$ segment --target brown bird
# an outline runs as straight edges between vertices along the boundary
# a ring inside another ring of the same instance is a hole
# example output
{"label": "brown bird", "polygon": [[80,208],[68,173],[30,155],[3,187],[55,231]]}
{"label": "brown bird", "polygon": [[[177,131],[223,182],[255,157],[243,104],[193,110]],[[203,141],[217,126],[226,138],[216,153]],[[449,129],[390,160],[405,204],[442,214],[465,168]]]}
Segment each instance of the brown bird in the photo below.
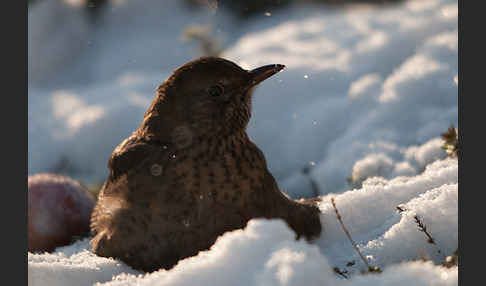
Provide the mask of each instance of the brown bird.
{"label": "brown bird", "polygon": [[248,71],[225,59],[213,57],[204,57],[190,62],[180,67],[158,88],[156,96],[146,113],[140,127],[114,150],[108,163],[110,174],[101,191],[91,219],[91,228],[95,236],[91,241],[92,251],[100,256],[117,258],[136,269],[152,271],[162,268],[170,269],[181,259],[196,255],[200,251],[209,249],[218,237],[225,232],[245,227],[251,218],[281,218],[295,231],[297,240],[301,235],[310,241],[322,232],[318,208],[309,200],[307,204],[293,201],[279,191],[276,181],[267,168],[264,154],[248,137],[246,130],[251,114],[252,91],[257,84],[283,69],[283,65],[267,65]]}

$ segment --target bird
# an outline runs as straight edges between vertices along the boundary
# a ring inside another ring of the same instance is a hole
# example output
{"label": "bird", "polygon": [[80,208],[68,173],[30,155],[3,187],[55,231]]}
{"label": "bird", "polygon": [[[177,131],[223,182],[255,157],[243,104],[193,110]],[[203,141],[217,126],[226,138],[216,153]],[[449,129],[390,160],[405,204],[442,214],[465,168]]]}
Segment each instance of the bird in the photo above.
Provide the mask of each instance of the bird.
{"label": "bird", "polygon": [[139,128],[114,149],[108,161],[109,174],[101,189],[91,217],[90,227],[93,236],[90,242],[92,251],[99,256],[116,258],[135,269],[150,272],[160,269],[171,269],[182,259],[196,255],[201,251],[210,249],[218,237],[229,231],[245,228],[249,220],[254,218],[281,219],[295,232],[295,239],[303,238],[310,243],[320,236],[322,228],[319,216],[320,212],[315,201],[294,201],[281,192],[275,179],[268,169],[264,154],[249,137],[246,131],[251,115],[253,91],[261,82],[285,68],[282,64],[265,65],[251,70],[245,70],[232,61],[218,57],[200,57],[179,67],[157,88],[155,97],[145,114]]}

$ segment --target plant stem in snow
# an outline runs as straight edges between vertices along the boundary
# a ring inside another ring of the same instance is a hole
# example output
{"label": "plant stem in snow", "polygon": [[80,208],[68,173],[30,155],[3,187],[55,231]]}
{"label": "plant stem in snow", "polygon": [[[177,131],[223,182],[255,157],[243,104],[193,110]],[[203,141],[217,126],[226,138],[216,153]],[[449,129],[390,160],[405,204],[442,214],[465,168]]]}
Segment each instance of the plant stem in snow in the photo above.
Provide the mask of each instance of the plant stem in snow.
{"label": "plant stem in snow", "polygon": [[335,212],[344,232],[348,238],[355,249],[358,253],[365,264],[366,265],[369,272],[380,272],[379,268],[370,266],[352,238],[348,231],[344,225],[342,221],[342,219],[338,211],[335,203],[334,198],[331,198],[331,202],[335,211]]}

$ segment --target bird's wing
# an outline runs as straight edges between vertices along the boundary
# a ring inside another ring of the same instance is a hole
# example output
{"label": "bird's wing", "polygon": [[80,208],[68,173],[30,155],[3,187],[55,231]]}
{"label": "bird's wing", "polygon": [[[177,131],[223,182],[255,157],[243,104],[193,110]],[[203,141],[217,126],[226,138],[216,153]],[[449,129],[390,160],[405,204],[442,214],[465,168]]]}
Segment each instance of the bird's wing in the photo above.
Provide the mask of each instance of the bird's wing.
{"label": "bird's wing", "polygon": [[[108,166],[110,170],[110,174],[103,186],[99,194],[97,203],[92,213],[91,220],[91,230],[96,233],[105,228],[108,222],[112,221],[123,210],[127,208],[127,200],[130,193],[130,180],[132,180],[141,174],[147,172],[140,172],[140,170],[152,165],[150,161],[156,160],[162,167],[166,161],[160,158],[167,158],[168,151],[160,144],[143,141],[132,135],[115,148],[108,162]],[[138,191],[143,193],[143,189]]]}
{"label": "bird's wing", "polygon": [[108,162],[108,167],[110,170],[110,180],[115,180],[120,176],[127,173],[129,171],[134,171],[146,161],[158,156],[167,151],[163,149],[163,146],[155,143],[151,143],[143,141],[132,135],[132,136],[123,141],[113,152]]}

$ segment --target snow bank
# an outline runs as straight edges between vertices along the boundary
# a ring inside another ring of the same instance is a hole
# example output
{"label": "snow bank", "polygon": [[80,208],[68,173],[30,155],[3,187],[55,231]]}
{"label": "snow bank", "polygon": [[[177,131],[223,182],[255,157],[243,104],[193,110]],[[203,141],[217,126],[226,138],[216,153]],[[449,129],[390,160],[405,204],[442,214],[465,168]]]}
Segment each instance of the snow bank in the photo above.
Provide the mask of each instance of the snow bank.
{"label": "snow bank", "polygon": [[[387,179],[375,177],[365,180],[361,189],[350,190],[341,194],[322,196],[320,205],[323,230],[321,237],[311,244],[303,240],[295,241],[293,232],[280,220],[251,220],[245,229],[227,233],[220,237],[210,250],[201,252],[197,256],[185,259],[169,271],[162,270],[148,274],[137,272],[120,262],[96,256],[90,252],[89,241],[85,239],[70,246],[59,248],[52,254],[28,254],[29,276],[29,285],[90,285],[97,281],[101,285],[192,285],[196,282],[200,285],[416,285],[458,285],[457,267],[445,268],[439,265],[458,247],[458,167],[457,160],[447,158],[427,165],[424,172],[416,176]],[[380,267],[384,273],[364,275],[359,274],[366,267],[345,236],[330,202],[330,197],[334,198],[345,225],[371,265]],[[428,244],[426,235],[418,229],[414,216],[419,217],[436,243]],[[333,272],[333,267],[339,268],[349,279],[344,278]],[[421,257],[429,258],[429,262],[420,262]],[[396,206],[400,206],[403,211],[398,211]]]}
{"label": "snow bank", "polygon": [[[379,177],[390,178],[398,176],[409,176],[417,174],[424,171],[426,165],[435,161],[447,157],[442,147],[444,143],[443,139],[436,137],[419,146],[410,146],[406,148],[401,148],[392,144],[375,144],[369,147],[375,152],[367,155],[354,163],[349,181],[350,185],[354,187],[359,187],[364,180],[371,177]],[[390,157],[399,158],[399,160],[394,160]]]}
{"label": "snow bank", "polygon": [[[85,15],[87,11],[69,1],[45,0],[33,3],[28,12],[28,64],[29,75],[28,102],[28,174],[53,171],[61,172],[90,185],[102,182],[108,173],[107,161],[114,148],[140,124],[144,114],[155,94],[156,87],[178,66],[192,59],[197,53],[197,43],[185,43],[182,36],[184,29],[190,25],[221,25],[227,21],[225,15],[215,16],[209,11],[191,11],[184,9],[182,1],[166,1],[148,0],[142,5],[136,1],[124,1],[112,0],[95,22]],[[231,22],[224,25],[230,30]]]}
{"label": "snow bank", "polygon": [[[322,218],[325,234],[318,243],[323,253],[332,257],[332,263],[341,267],[354,260],[359,265],[361,261],[345,239],[344,233],[340,229],[339,223],[335,218],[334,211],[329,198],[334,197],[340,213],[346,226],[372,264],[381,266],[406,260],[418,259],[423,256],[433,259],[437,263],[442,261],[458,247],[457,209],[458,199],[458,171],[457,160],[451,159],[443,159],[428,165],[422,174],[409,177],[401,176],[389,180],[379,177],[370,178],[364,181],[362,188],[348,191],[338,195],[330,195],[324,196],[320,207],[323,214]],[[414,220],[414,215],[418,215],[436,240],[436,245],[428,244],[426,235],[417,230],[417,225]],[[406,210],[402,212],[398,211],[397,205]]]}
{"label": "snow bank", "polygon": [[116,146],[133,132],[139,125],[147,108],[151,101],[160,77],[138,73],[125,73],[115,80],[93,86],[47,91],[40,89],[29,90],[28,105],[29,138],[28,142],[29,174],[44,172],[57,172],[65,173],[87,184],[100,183],[105,179],[108,171],[107,164],[109,157]]}
{"label": "snow bank", "polygon": [[133,72],[146,71],[159,76],[158,81],[164,80],[164,72],[168,72],[193,58],[198,52],[198,43],[185,42],[183,35],[184,29],[191,25],[217,27],[224,27],[224,29],[212,29],[215,37],[222,37],[234,27],[232,23],[223,13],[217,13],[217,17],[208,9],[192,10],[187,8],[182,1],[172,0],[163,1],[147,0],[141,4],[137,1],[129,0],[109,0],[97,18],[92,17],[87,10],[66,0],[41,0],[30,6],[28,12],[28,59],[29,85],[52,90],[61,87],[93,85],[113,80],[127,71]]}
{"label": "snow bank", "polygon": [[[293,240],[293,235],[282,221],[252,220],[247,228],[222,235],[210,250],[182,261],[172,270],[147,274],[136,271],[116,260],[98,257],[91,253],[88,239],[58,249],[52,254],[28,254],[28,285],[192,285],[196,282],[207,285],[458,285],[457,267],[445,268],[438,265],[458,247],[457,199],[458,193],[457,160],[446,158],[438,136],[452,124],[457,125],[457,86],[458,82],[457,49],[457,0],[408,1],[396,6],[379,9],[362,6],[358,9],[326,10],[321,7],[289,7],[243,25],[231,21],[222,13],[186,11],[178,1],[118,1],[99,20],[104,25],[94,25],[81,16],[82,10],[53,0],[43,0],[29,10],[28,174],[55,171],[65,173],[87,184],[99,183],[108,176],[107,161],[113,149],[138,126],[155,93],[156,86],[166,78],[174,68],[194,57],[196,45],[183,45],[178,39],[189,18],[197,25],[212,24],[218,35],[226,34],[229,47],[222,55],[248,68],[271,63],[286,64],[286,69],[264,83],[255,91],[253,117],[249,126],[249,134],[265,153],[269,167],[284,191],[295,198],[321,194],[323,235],[312,244]],[[371,265],[379,266],[384,272],[377,275],[359,275],[364,265],[343,232],[330,201],[335,200],[344,223]],[[428,243],[426,234],[418,229],[416,217],[425,225],[435,244]],[[333,266],[346,273],[347,280],[332,271]],[[429,262],[417,261],[423,257],[429,258]]]}
{"label": "snow bank", "polygon": [[394,265],[388,268],[381,275],[375,275],[357,276],[348,284],[355,286],[374,286],[397,285],[409,285],[411,284],[421,286],[458,285],[458,275],[457,268],[453,269],[446,269],[432,265],[431,263],[415,262],[405,262],[405,263]]}
{"label": "snow bank", "polygon": [[[296,173],[312,161],[317,163],[310,176],[319,184],[320,193],[341,192],[347,188],[346,178],[351,176],[353,167],[356,161],[376,152],[373,147],[378,144],[393,145],[397,150],[412,145],[420,145],[438,136],[452,124],[457,125],[457,84],[454,79],[457,75],[457,1],[435,0],[431,1],[408,1],[399,6],[377,9],[366,7],[339,12],[318,10],[318,8],[299,8],[287,13],[273,12],[271,19],[265,18],[254,23],[248,28],[250,32],[242,37],[224,56],[250,67],[268,63],[281,63],[286,65],[286,69],[277,75],[275,79],[264,84],[255,92],[254,115],[249,127],[249,133],[266,154],[270,168],[286,191],[293,195],[311,192],[302,175]],[[393,160],[401,162],[403,154],[387,154]],[[408,167],[402,164],[396,172],[413,173]]]}
{"label": "snow bank", "polygon": [[54,286],[61,285],[71,285],[75,286],[88,285],[92,285],[98,282],[110,281],[112,277],[122,273],[130,273],[134,274],[138,272],[115,260],[96,256],[91,252],[86,249],[90,242],[86,239],[64,248],[64,252],[60,247],[56,253],[34,254],[28,252],[28,285],[50,285]]}
{"label": "snow bank", "polygon": [[[457,0],[407,1],[400,5],[378,9],[366,6],[342,10],[298,6],[272,12],[270,17],[257,18],[244,25],[232,21],[222,12],[184,10],[180,1],[144,1],[144,5],[134,1],[118,1],[101,15],[96,26],[81,15],[82,10],[59,1],[45,0],[35,4],[29,11],[28,171],[30,175],[41,172],[60,171],[89,185],[102,182],[108,174],[106,163],[114,147],[138,127],[158,85],[178,66],[195,57],[197,49],[195,44],[183,44],[181,34],[187,24],[212,25],[217,37],[225,35],[227,48],[223,56],[248,68],[271,63],[285,63],[286,69],[261,85],[255,92],[253,117],[249,126],[249,134],[266,155],[269,167],[282,189],[294,198],[314,195],[317,188],[321,194],[342,192],[348,188],[347,178],[352,176],[356,162],[374,154],[382,153],[393,161],[394,171],[382,176],[411,175],[420,173],[428,162],[425,157],[439,158],[436,140],[429,151],[412,149],[404,156],[403,150],[412,145],[419,146],[437,137],[452,124],[457,125]],[[310,168],[310,174],[303,174],[304,167]]]}

